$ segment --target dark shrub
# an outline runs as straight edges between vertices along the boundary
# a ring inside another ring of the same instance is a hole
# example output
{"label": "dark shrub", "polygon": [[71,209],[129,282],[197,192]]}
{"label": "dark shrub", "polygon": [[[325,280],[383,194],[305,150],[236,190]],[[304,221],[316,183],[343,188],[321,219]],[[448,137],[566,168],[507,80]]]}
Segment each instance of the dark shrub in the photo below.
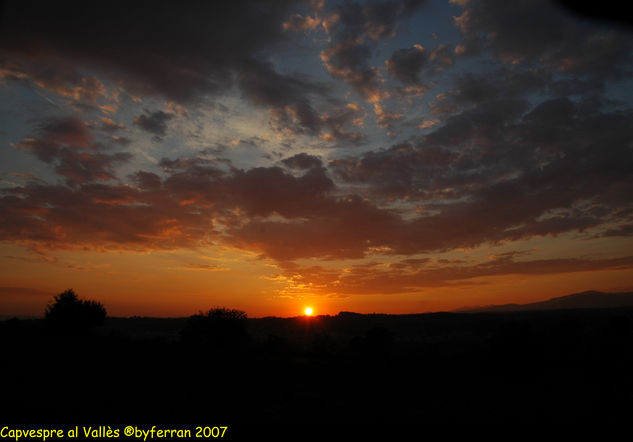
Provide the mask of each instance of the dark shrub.
{"label": "dark shrub", "polygon": [[46,309],[45,318],[47,325],[59,330],[74,332],[86,331],[92,327],[103,324],[106,316],[106,310],[100,302],[89,300],[80,300],[72,289],[69,289],[54,297],[53,302],[49,303]]}
{"label": "dark shrub", "polygon": [[245,312],[239,310],[223,308],[214,308],[205,313],[200,313],[189,318],[180,333],[181,341],[188,345],[218,349],[230,352],[235,352],[244,349],[250,339],[247,329],[247,316]]}

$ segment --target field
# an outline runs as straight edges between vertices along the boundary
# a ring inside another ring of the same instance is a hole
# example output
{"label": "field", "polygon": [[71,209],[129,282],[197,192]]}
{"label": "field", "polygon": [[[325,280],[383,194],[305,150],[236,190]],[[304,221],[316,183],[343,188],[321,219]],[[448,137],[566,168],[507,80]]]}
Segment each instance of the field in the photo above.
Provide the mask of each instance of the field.
{"label": "field", "polygon": [[180,333],[188,319],[108,318],[103,326],[84,334],[51,333],[43,320],[7,320],[0,324],[2,364],[6,369],[3,402],[10,404],[5,417],[7,422],[87,423],[184,424],[229,426],[227,437],[262,425],[288,429],[302,427],[388,428],[393,426],[422,425],[478,426],[482,425],[539,426],[548,424],[571,425],[587,422],[616,424],[629,420],[633,395],[633,308],[490,313],[447,313],[408,315],[363,315],[345,312],[335,316],[247,319],[245,340],[226,335],[221,341],[181,340]]}

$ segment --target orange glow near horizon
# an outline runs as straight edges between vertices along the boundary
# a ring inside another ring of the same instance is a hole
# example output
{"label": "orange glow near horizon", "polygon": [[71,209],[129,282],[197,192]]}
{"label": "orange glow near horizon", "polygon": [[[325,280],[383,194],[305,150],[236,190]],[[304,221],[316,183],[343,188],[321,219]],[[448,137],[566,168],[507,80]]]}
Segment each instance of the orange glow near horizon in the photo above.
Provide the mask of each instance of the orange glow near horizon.
{"label": "orange glow near horizon", "polygon": [[[273,316],[280,317],[315,316],[317,308],[320,315],[335,315],[341,312],[400,314],[449,311],[465,307],[512,303],[520,304],[541,301],[587,290],[610,291],[631,291],[633,287],[633,273],[627,268],[574,271],[566,268],[560,273],[508,274],[473,276],[465,279],[445,282],[430,280],[436,274],[428,272],[419,287],[402,292],[392,285],[393,279],[388,274],[369,285],[363,281],[380,275],[387,265],[353,269],[352,263],[331,261],[317,273],[309,262],[285,276],[282,268],[267,260],[255,259],[253,254],[227,249],[206,250],[204,254],[192,251],[112,252],[78,251],[52,251],[47,256],[34,254],[18,246],[4,244],[5,255],[0,257],[0,316],[43,316],[46,305],[56,295],[69,288],[73,288],[80,298],[97,300],[104,304],[110,317],[148,316],[155,317],[186,317],[216,306],[244,310],[250,318]],[[484,263],[488,261],[487,248],[453,253],[448,259],[461,259],[460,253]],[[307,307],[312,308],[312,316],[305,311]],[[404,278],[410,278],[404,271],[399,274]],[[418,282],[408,279],[407,284]],[[622,240],[618,246],[625,247]]]}

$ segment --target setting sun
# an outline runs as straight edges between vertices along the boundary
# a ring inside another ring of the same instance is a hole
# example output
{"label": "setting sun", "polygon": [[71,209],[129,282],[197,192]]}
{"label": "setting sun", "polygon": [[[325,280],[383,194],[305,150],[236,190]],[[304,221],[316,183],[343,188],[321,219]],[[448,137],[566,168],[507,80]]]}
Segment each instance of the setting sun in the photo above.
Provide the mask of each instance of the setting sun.
{"label": "setting sun", "polygon": [[312,316],[313,312],[313,309],[310,307],[306,307],[304,310],[304,314],[307,316]]}

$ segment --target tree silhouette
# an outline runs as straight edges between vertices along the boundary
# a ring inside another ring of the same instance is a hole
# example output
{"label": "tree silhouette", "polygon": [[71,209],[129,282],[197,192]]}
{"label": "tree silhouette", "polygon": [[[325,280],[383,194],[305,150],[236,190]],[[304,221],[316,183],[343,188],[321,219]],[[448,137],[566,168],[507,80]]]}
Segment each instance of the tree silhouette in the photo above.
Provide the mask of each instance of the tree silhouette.
{"label": "tree silhouette", "polygon": [[205,313],[200,313],[189,318],[180,333],[181,341],[187,344],[199,347],[204,347],[220,349],[233,352],[243,349],[250,339],[247,329],[247,314],[243,311],[221,307],[223,308],[213,308]]}
{"label": "tree silhouette", "polygon": [[73,289],[69,289],[54,297],[53,301],[47,305],[45,316],[46,322],[55,329],[72,332],[85,331],[94,326],[101,325],[105,319],[106,315],[106,308],[99,302],[91,300],[83,300],[78,298]]}

